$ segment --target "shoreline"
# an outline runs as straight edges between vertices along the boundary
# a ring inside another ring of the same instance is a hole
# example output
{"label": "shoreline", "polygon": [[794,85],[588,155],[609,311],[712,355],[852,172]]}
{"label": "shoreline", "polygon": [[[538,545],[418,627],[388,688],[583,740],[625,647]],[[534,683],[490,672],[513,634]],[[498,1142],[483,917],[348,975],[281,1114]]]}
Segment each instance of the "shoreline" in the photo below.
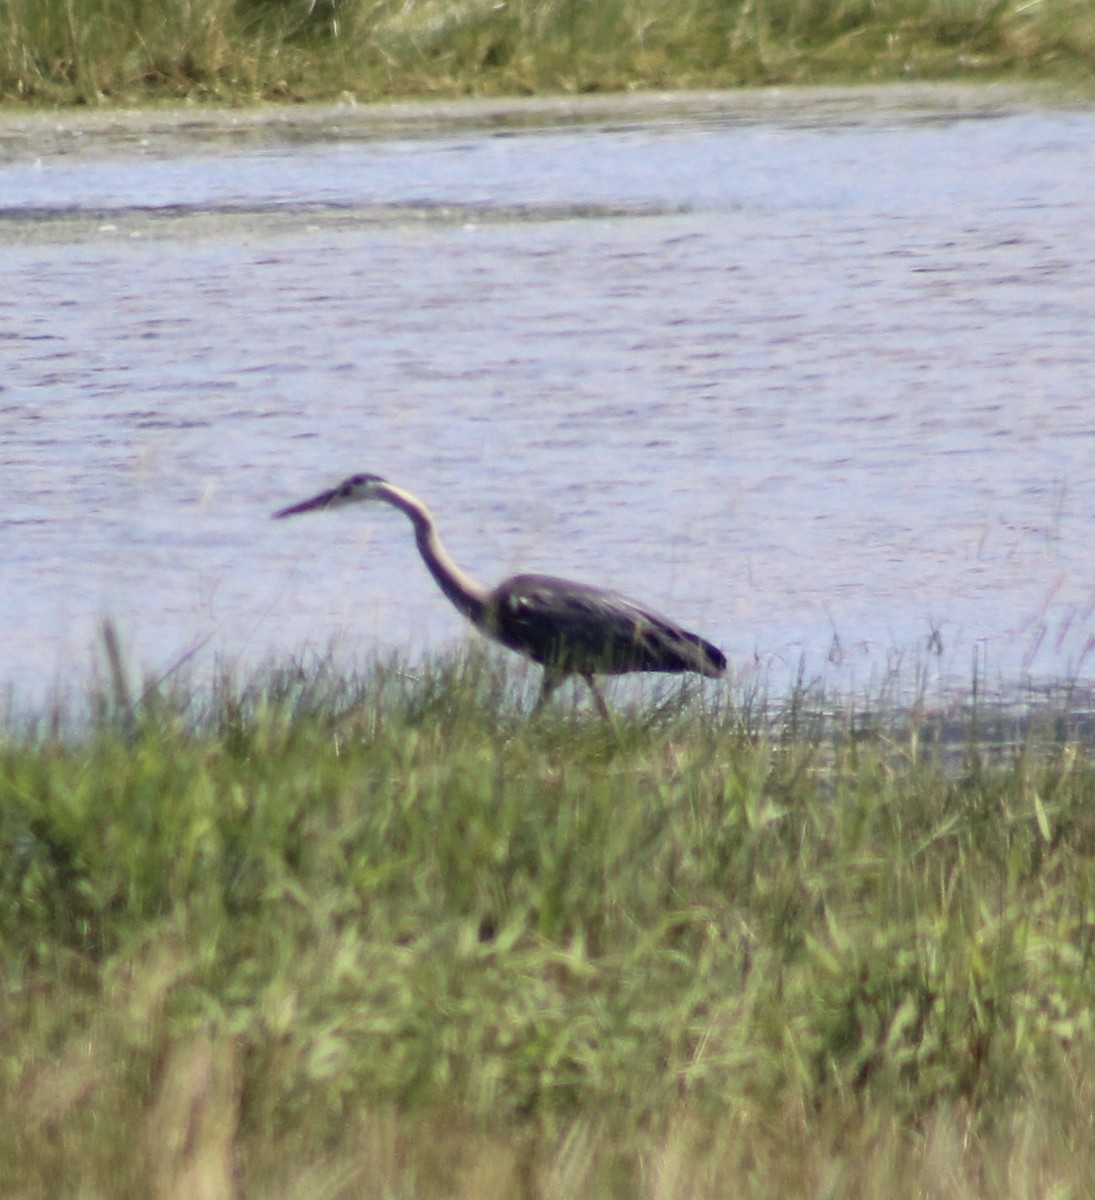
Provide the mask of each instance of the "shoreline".
{"label": "shoreline", "polygon": [[158,143],[365,140],[397,140],[444,135],[474,129],[520,130],[568,128],[602,124],[684,121],[719,124],[860,125],[924,120],[985,119],[1024,110],[1090,108],[1092,100],[1052,84],[918,82],[835,86],[779,86],[727,89],[526,96],[358,103],[354,100],[281,105],[264,103],[238,109],[185,102],[91,109],[65,106],[30,110],[0,106],[0,152],[9,162],[19,158],[103,152],[146,155],[162,148]]}

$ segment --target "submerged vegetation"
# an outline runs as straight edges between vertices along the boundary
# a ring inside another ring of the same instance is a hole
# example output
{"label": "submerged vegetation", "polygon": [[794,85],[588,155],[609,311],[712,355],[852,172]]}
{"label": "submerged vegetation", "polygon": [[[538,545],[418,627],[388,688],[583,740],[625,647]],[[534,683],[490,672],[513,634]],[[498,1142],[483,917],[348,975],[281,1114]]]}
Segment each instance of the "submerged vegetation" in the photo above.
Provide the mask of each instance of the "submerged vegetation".
{"label": "submerged vegetation", "polygon": [[531,724],[520,713],[518,685],[489,658],[473,656],[417,667],[378,664],[354,679],[325,668],[279,670],[243,687],[225,681],[204,692],[157,687],[131,699],[122,672],[78,721],[59,712],[8,724],[0,743],[0,1166],[6,1196],[521,1197],[854,1197],[1091,1195],[1095,1189],[1095,921],[1095,765],[1066,717],[1029,724],[1003,752],[988,745],[973,711],[957,744],[943,745],[937,721],[822,718],[800,693],[775,710],[749,697],[667,691],[609,724],[562,703]]}
{"label": "submerged vegetation", "polygon": [[141,103],[162,98],[234,102],[331,99],[348,94],[360,101],[397,97],[726,87],[764,84],[984,78],[1043,79],[1090,84],[1095,53],[1095,8],[1084,0],[532,0],[189,0],[165,5],[138,0],[0,0],[0,98],[52,103]]}

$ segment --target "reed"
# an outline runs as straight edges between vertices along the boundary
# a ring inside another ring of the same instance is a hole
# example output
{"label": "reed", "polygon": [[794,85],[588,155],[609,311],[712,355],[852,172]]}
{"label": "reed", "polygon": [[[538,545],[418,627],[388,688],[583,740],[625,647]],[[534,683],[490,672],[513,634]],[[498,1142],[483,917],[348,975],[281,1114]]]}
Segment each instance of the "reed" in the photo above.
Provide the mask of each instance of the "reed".
{"label": "reed", "polygon": [[11,722],[0,740],[0,1171],[10,1197],[113,1195],[491,1197],[593,1195],[663,1198],[746,1196],[1016,1197],[1092,1193],[1095,773],[1071,715],[1023,725],[1002,751],[971,714],[957,744],[944,745],[934,718],[829,716],[805,693],[777,705],[668,691],[619,712],[614,728],[565,702],[531,725],[519,711],[528,688],[492,658],[473,654],[423,664],[379,663],[352,677],[327,665],[286,667],[245,683],[108,688],[79,711]]}
{"label": "reed", "polygon": [[350,95],[361,101],[400,97],[726,87],[757,84],[984,78],[1045,79],[1090,86],[1095,45],[1095,9],[1074,0],[698,0],[421,0],[181,0],[168,5],[142,0],[4,0],[0,7],[0,98],[51,103],[138,103],[183,99],[230,103],[285,99],[318,100]]}

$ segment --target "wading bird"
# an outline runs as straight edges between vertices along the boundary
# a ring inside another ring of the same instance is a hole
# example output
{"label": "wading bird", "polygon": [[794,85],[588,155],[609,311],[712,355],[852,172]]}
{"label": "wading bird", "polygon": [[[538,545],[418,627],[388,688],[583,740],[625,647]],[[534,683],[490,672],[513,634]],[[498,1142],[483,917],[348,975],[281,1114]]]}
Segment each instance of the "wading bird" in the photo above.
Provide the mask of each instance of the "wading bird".
{"label": "wading bird", "polygon": [[373,474],[356,474],[330,490],[274,513],[275,519],[362,502],[379,501],[398,508],[412,521],[419,553],[446,597],[483,633],[544,666],[541,690],[533,712],[538,712],[561,683],[575,673],[587,682],[601,715],[609,719],[608,707],[593,675],[635,672],[693,672],[713,677],[723,674],[727,659],[717,647],[665,617],[615,592],[542,574],[517,574],[490,590],[468,576],[451,559],[441,543],[430,510],[412,494]]}

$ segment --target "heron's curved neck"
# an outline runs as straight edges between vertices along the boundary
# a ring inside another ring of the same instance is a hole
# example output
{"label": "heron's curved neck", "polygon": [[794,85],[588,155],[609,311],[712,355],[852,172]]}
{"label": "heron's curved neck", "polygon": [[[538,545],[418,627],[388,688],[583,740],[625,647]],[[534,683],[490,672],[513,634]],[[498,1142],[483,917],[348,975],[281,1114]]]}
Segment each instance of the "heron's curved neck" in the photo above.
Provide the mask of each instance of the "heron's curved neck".
{"label": "heron's curved neck", "polygon": [[412,494],[387,483],[378,497],[405,513],[413,524],[418,548],[426,565],[446,596],[460,611],[477,625],[483,623],[489,593],[487,589],[460,569],[447,553],[437,533],[432,516],[427,508]]}

